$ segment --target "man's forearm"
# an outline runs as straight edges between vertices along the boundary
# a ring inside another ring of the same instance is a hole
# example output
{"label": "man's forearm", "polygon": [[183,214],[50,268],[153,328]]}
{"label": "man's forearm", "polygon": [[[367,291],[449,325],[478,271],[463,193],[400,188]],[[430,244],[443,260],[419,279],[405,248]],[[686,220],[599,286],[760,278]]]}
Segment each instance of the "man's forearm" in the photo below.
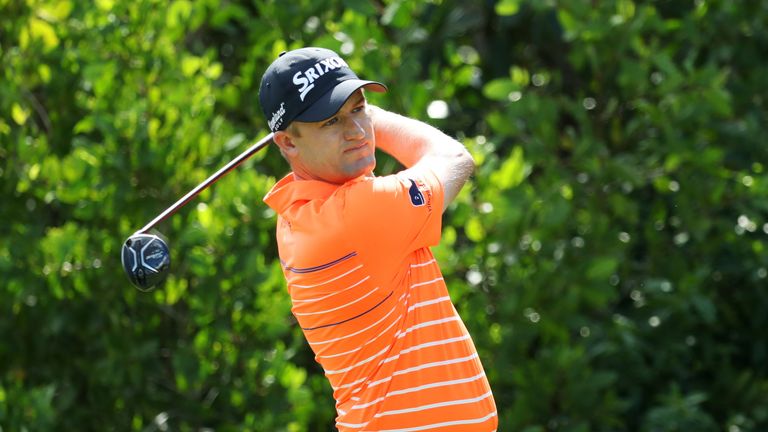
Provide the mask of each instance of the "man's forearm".
{"label": "man's forearm", "polygon": [[369,106],[373,120],[377,148],[393,156],[407,168],[411,167],[425,156],[451,157],[460,157],[467,153],[466,148],[460,143],[432,126],[420,121],[402,116],[398,114],[384,110],[375,106]]}
{"label": "man's forearm", "polygon": [[394,157],[407,168],[417,168],[422,165],[430,169],[438,178],[443,185],[445,196],[444,210],[455,197],[474,170],[474,161],[464,145],[437,129],[425,123],[389,112],[375,106],[368,106],[369,112],[373,121],[376,144],[378,148]]}

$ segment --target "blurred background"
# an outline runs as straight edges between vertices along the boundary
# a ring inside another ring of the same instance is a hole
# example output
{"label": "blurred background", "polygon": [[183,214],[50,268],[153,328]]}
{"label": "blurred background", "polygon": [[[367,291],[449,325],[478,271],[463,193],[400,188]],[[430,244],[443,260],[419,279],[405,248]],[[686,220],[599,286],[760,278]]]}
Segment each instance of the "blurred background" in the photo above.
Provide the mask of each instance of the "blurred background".
{"label": "blurred background", "polygon": [[[0,0],[0,431],[330,431],[335,414],[330,389],[292,317],[274,242],[275,214],[260,200],[288,168],[275,148],[259,153],[158,227],[172,246],[173,272],[164,287],[149,294],[135,290],[122,272],[119,255],[122,241],[268,131],[256,97],[263,69],[283,50],[312,45],[336,49],[362,77],[388,83],[388,94],[368,94],[371,103],[431,123],[464,142],[479,163],[476,174],[444,217],[443,243],[435,249],[456,305],[473,336],[496,396],[501,431],[768,431],[768,171],[768,1],[691,0],[605,1],[567,0],[304,0],[282,1],[232,0]],[[398,170],[396,162],[381,154],[379,175]]]}

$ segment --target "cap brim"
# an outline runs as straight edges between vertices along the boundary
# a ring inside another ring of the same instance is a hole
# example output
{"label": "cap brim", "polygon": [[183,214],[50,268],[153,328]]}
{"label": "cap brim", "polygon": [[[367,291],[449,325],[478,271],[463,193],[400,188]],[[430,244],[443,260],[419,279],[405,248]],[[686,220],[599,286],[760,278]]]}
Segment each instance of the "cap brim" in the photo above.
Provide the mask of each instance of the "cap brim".
{"label": "cap brim", "polygon": [[380,82],[353,79],[343,81],[320,97],[306,110],[298,115],[294,120],[305,122],[318,122],[329,118],[335,115],[354,92],[363,87],[374,92],[387,92],[387,87]]}

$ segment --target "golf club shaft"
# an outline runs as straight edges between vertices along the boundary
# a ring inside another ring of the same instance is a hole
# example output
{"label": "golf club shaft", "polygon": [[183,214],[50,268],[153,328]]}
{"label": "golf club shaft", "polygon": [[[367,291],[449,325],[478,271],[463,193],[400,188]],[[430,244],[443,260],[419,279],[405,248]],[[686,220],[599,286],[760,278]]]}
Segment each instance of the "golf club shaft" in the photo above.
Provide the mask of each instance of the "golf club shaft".
{"label": "golf club shaft", "polygon": [[189,192],[151,221],[138,231],[137,230],[136,234],[146,233],[157,224],[173,214],[204,190],[214,183],[220,178],[249,158],[268,144],[273,139],[273,133],[270,133],[259,141],[254,144],[226,165],[213,174]]}

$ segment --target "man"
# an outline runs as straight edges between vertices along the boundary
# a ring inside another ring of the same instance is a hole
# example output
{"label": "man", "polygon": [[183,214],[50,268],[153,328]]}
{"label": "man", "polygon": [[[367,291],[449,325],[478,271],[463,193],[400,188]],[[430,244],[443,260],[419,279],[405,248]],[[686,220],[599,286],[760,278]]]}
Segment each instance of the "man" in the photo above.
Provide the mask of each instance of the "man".
{"label": "man", "polygon": [[[367,104],[363,90],[386,92],[382,83],[361,80],[335,52],[319,48],[305,48],[281,54],[267,69],[260,85],[260,102],[277,146],[293,171],[278,182],[263,200],[278,213],[277,241],[295,317],[332,386],[337,410],[336,427],[341,431],[496,431],[497,415],[492,393],[472,340],[450,300],[443,277],[429,247],[440,243],[442,214],[474,170],[474,162],[464,146],[431,126]],[[398,159],[407,168],[393,176],[374,177],[376,147]]]}

